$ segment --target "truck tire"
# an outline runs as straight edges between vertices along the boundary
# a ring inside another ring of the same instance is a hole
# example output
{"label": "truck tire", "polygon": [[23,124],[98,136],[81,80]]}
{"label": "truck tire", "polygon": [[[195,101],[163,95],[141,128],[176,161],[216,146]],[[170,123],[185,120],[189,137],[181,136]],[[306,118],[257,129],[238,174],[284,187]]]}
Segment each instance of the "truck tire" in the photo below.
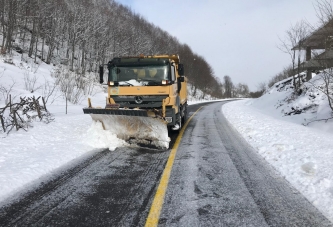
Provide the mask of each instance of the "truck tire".
{"label": "truck tire", "polygon": [[182,111],[183,115],[182,118],[182,125],[184,125],[187,119],[187,103],[185,103],[182,108],[183,108]]}
{"label": "truck tire", "polygon": [[181,130],[183,120],[182,115],[182,111],[180,105],[179,108],[179,112],[176,114],[175,125],[170,128],[174,131],[180,131],[180,128]]}

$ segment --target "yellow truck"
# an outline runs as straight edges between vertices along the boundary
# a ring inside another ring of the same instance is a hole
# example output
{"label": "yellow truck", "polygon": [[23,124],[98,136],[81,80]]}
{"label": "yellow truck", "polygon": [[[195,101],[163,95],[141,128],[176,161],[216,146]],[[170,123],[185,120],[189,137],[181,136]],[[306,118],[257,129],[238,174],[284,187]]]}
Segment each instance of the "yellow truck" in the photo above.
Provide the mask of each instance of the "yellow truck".
{"label": "yellow truck", "polygon": [[[179,59],[179,55],[140,55],[136,56],[118,57],[114,58],[106,64],[108,71],[107,83],[108,91],[105,108],[93,107],[89,98],[88,101],[88,107],[83,109],[85,114],[89,114],[95,122],[100,122],[105,130],[109,130],[116,134],[119,138],[123,139],[131,143],[140,144],[162,148],[168,148],[169,141],[168,130],[180,130],[186,119],[187,115],[187,79],[184,75],[184,68]],[[100,66],[100,83],[104,84],[104,65]]]}

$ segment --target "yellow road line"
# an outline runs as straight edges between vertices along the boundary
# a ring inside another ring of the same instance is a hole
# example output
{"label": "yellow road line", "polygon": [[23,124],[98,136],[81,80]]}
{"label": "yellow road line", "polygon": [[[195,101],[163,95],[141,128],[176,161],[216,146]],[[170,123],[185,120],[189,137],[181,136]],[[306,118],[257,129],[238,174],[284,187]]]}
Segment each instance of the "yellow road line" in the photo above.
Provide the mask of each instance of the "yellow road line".
{"label": "yellow road line", "polygon": [[200,107],[186,122],[182,129],[181,130],[170,153],[166,166],[164,170],[158,187],[151,207],[145,224],[145,227],[154,227],[158,225],[159,218],[162,208],[170,176],[175,157],[177,152],[180,141],[186,128],[188,124],[194,116],[202,107]]}

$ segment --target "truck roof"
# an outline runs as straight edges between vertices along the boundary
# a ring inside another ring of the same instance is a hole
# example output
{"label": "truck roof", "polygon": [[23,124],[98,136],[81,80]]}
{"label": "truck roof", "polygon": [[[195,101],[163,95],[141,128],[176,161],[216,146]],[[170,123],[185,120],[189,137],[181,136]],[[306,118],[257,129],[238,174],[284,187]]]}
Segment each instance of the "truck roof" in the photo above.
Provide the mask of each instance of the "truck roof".
{"label": "truck roof", "polygon": [[[132,60],[137,59],[168,59],[172,60],[176,63],[179,63],[180,59],[179,61],[179,56],[177,55],[142,55],[142,54],[138,56],[124,56],[113,58],[116,59],[134,59]],[[129,62],[131,61],[126,61]]]}

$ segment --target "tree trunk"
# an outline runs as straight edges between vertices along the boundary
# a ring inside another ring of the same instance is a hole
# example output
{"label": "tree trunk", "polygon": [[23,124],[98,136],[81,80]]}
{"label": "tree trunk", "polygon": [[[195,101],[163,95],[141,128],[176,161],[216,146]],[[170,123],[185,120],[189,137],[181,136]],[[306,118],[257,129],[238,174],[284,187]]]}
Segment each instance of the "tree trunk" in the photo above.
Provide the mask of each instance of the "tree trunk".
{"label": "tree trunk", "polygon": [[7,30],[7,34],[5,48],[8,53],[11,49],[12,44],[12,40],[13,32],[15,27],[16,19],[15,14],[16,16],[16,8],[17,10],[16,3],[17,3],[16,0],[11,0],[9,3],[8,20]]}
{"label": "tree trunk", "polygon": [[1,21],[3,37],[2,43],[1,47],[2,47],[0,50],[0,54],[4,52],[5,52],[5,47],[4,47],[6,40],[6,28],[4,19],[5,17],[5,0],[0,0],[1,4],[0,5],[1,9],[0,7],[1,15]]}
{"label": "tree trunk", "polygon": [[300,50],[298,50],[298,73],[297,71],[298,77],[298,86],[297,90],[299,90],[301,86],[301,78],[300,73],[301,59],[299,58],[301,58],[300,54]]}
{"label": "tree trunk", "polygon": [[38,52],[37,54],[38,50],[38,46],[39,34],[39,28],[37,28],[36,35],[35,50],[34,62],[37,63],[36,60],[37,56]]}
{"label": "tree trunk", "polygon": [[42,45],[41,56],[41,60],[44,61],[44,49],[45,39],[46,38],[42,37]]}
{"label": "tree trunk", "polygon": [[66,115],[67,113],[68,102],[67,97],[67,90],[66,92],[65,98],[66,100]]}
{"label": "tree trunk", "polygon": [[71,62],[71,68],[70,66],[72,72],[73,70],[74,72],[74,65],[75,51],[75,44],[73,39],[72,47]]}
{"label": "tree trunk", "polygon": [[33,22],[33,27],[31,36],[30,45],[29,49],[28,56],[31,57],[33,53],[33,48],[35,41],[36,25],[36,20],[34,17]]}
{"label": "tree trunk", "polygon": [[22,43],[22,50],[21,59],[23,62],[23,58],[25,43],[26,32],[27,24],[27,18],[26,16],[25,20],[23,32]]}
{"label": "tree trunk", "polygon": [[52,43],[49,47],[49,48],[46,61],[47,64],[50,64],[53,54],[54,48],[54,44],[52,41]]}
{"label": "tree trunk", "polygon": [[294,74],[292,75],[293,79],[294,90],[296,91],[297,89],[295,77],[295,50],[293,50],[292,66],[293,70],[292,72]]}
{"label": "tree trunk", "polygon": [[82,56],[81,63],[82,71],[82,75],[86,74],[85,73],[85,41],[83,41],[82,48]]}

